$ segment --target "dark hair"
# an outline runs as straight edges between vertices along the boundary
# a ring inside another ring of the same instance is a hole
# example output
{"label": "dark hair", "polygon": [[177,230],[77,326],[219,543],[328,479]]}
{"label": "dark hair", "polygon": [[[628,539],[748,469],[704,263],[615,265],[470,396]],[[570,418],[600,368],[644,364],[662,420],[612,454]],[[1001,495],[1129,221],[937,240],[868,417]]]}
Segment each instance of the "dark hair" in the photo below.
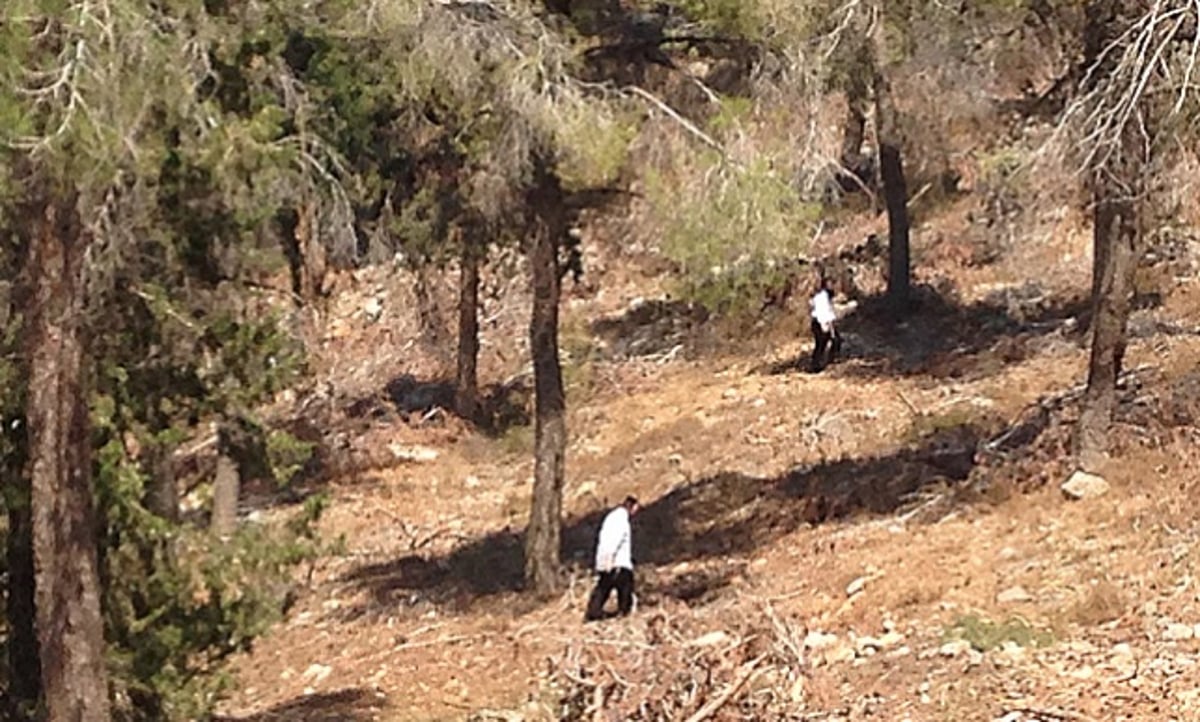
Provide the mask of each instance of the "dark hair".
{"label": "dark hair", "polygon": [[625,498],[621,506],[628,508],[640,505],[638,499],[631,495]]}

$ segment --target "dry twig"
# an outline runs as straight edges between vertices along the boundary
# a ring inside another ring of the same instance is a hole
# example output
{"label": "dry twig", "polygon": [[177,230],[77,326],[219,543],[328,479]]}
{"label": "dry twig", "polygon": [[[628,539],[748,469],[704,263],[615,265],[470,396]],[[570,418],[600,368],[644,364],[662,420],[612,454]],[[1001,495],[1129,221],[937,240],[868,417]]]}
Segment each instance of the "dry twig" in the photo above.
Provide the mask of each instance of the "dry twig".
{"label": "dry twig", "polygon": [[733,698],[756,673],[756,669],[766,655],[760,655],[744,665],[739,675],[729,687],[720,695],[707,703],[685,721],[687,722],[701,722],[714,714],[723,706]]}

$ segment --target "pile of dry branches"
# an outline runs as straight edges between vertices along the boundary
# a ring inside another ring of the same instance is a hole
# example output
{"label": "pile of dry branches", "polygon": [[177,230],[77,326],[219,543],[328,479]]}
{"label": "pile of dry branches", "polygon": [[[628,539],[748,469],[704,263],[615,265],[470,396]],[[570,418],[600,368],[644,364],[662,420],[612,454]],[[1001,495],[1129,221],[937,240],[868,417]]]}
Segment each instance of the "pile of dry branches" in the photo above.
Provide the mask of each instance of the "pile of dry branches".
{"label": "pile of dry branches", "polygon": [[557,658],[549,660],[547,682],[557,701],[556,718],[564,720],[682,720],[700,722],[736,713],[741,718],[779,719],[803,706],[805,691],[804,630],[779,616],[766,601],[762,603],[764,614],[731,630],[704,631],[687,615],[674,616],[669,606],[649,615],[599,625],[570,646]]}

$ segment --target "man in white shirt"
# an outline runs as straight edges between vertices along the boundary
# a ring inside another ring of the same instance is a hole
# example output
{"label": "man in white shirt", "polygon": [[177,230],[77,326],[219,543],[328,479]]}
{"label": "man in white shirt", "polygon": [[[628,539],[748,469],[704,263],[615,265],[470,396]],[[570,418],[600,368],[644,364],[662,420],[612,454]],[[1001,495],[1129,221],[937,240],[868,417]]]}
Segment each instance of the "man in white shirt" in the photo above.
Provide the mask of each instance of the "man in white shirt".
{"label": "man in white shirt", "polygon": [[622,617],[632,612],[634,597],[634,577],[633,573],[631,520],[639,509],[638,500],[629,495],[621,505],[610,511],[603,520],[598,536],[595,557],[595,568],[599,576],[588,603],[585,620],[594,621],[604,617],[604,608],[613,590],[617,591],[619,612]]}
{"label": "man in white shirt", "polygon": [[841,339],[836,329],[836,315],[832,300],[832,292],[828,278],[822,277],[819,283],[817,290],[809,301],[811,321],[811,328],[814,338],[814,345],[811,361],[811,371],[820,372],[826,364],[833,361],[840,349]]}

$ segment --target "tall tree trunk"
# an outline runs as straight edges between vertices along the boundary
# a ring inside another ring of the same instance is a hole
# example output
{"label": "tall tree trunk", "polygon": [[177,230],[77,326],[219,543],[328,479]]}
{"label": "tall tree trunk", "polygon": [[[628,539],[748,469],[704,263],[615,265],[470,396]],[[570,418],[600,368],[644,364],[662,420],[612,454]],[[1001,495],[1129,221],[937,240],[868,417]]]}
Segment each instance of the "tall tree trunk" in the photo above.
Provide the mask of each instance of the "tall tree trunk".
{"label": "tall tree trunk", "polygon": [[154,443],[148,450],[147,469],[150,485],[146,495],[147,508],[156,515],[173,522],[179,521],[179,512],[180,500],[177,482],[172,461],[172,449],[170,445],[162,443]]}
{"label": "tall tree trunk", "polygon": [[539,161],[535,170],[534,186],[530,194],[529,205],[533,213],[532,272],[533,301],[530,336],[535,378],[535,476],[531,513],[525,543],[525,575],[527,583],[538,593],[545,594],[555,591],[560,583],[559,574],[562,502],[566,440],[565,402],[558,348],[558,317],[561,283],[559,246],[568,229],[563,209],[563,195],[558,178]]}
{"label": "tall tree trunk", "polygon": [[210,530],[215,534],[222,537],[230,536],[236,531],[238,502],[240,494],[240,479],[238,467],[233,457],[233,443],[231,431],[223,424],[218,433],[218,454],[213,487],[213,504],[210,522]]}
{"label": "tall tree trunk", "polygon": [[478,410],[478,386],[477,367],[479,348],[478,298],[481,250],[474,226],[460,229],[460,263],[461,267],[459,305],[458,346],[456,372],[456,395],[455,402],[458,414],[466,419],[476,419]]}
{"label": "tall tree trunk", "polygon": [[29,439],[29,474],[31,481],[33,544],[36,566],[36,613],[44,695],[48,722],[100,722],[110,719],[110,714],[98,570],[96,522],[91,483],[91,445],[84,361],[84,259],[88,240],[75,205],[75,194],[58,194],[50,190],[35,219],[37,227],[29,239],[28,275],[31,302],[26,351],[31,373],[26,411]]}
{"label": "tall tree trunk", "polygon": [[12,705],[10,712],[17,720],[29,719],[22,710],[32,710],[39,700],[41,688],[38,643],[36,635],[35,574],[29,477],[18,468],[7,467],[10,477],[6,497],[8,515],[7,552],[8,582],[6,606],[8,625],[7,653],[8,659],[8,690]]}
{"label": "tall tree trunk", "polygon": [[907,207],[908,195],[902,155],[903,138],[889,80],[882,65],[886,57],[885,23],[880,20],[876,24],[870,55],[870,64],[876,116],[875,120],[881,175],[889,228],[889,257],[887,287],[887,296],[892,313],[899,317],[905,316],[909,310],[911,297],[910,288],[910,220]]}
{"label": "tall tree trunk", "polygon": [[[1142,108],[1123,126],[1118,151],[1107,157],[1103,166],[1093,170],[1091,181],[1093,207],[1093,249],[1091,349],[1087,383],[1074,441],[1074,449],[1080,469],[1098,472],[1108,456],[1109,433],[1116,404],[1116,385],[1121,373],[1129,314],[1131,310],[1137,261],[1142,239],[1141,215],[1147,168],[1151,161],[1143,134],[1154,135]],[[1084,36],[1085,62],[1091,73],[1090,91],[1104,74],[1112,72],[1115,53],[1106,58],[1103,53],[1126,25],[1123,19],[1139,15],[1140,5],[1122,0],[1092,0],[1087,3]]]}

